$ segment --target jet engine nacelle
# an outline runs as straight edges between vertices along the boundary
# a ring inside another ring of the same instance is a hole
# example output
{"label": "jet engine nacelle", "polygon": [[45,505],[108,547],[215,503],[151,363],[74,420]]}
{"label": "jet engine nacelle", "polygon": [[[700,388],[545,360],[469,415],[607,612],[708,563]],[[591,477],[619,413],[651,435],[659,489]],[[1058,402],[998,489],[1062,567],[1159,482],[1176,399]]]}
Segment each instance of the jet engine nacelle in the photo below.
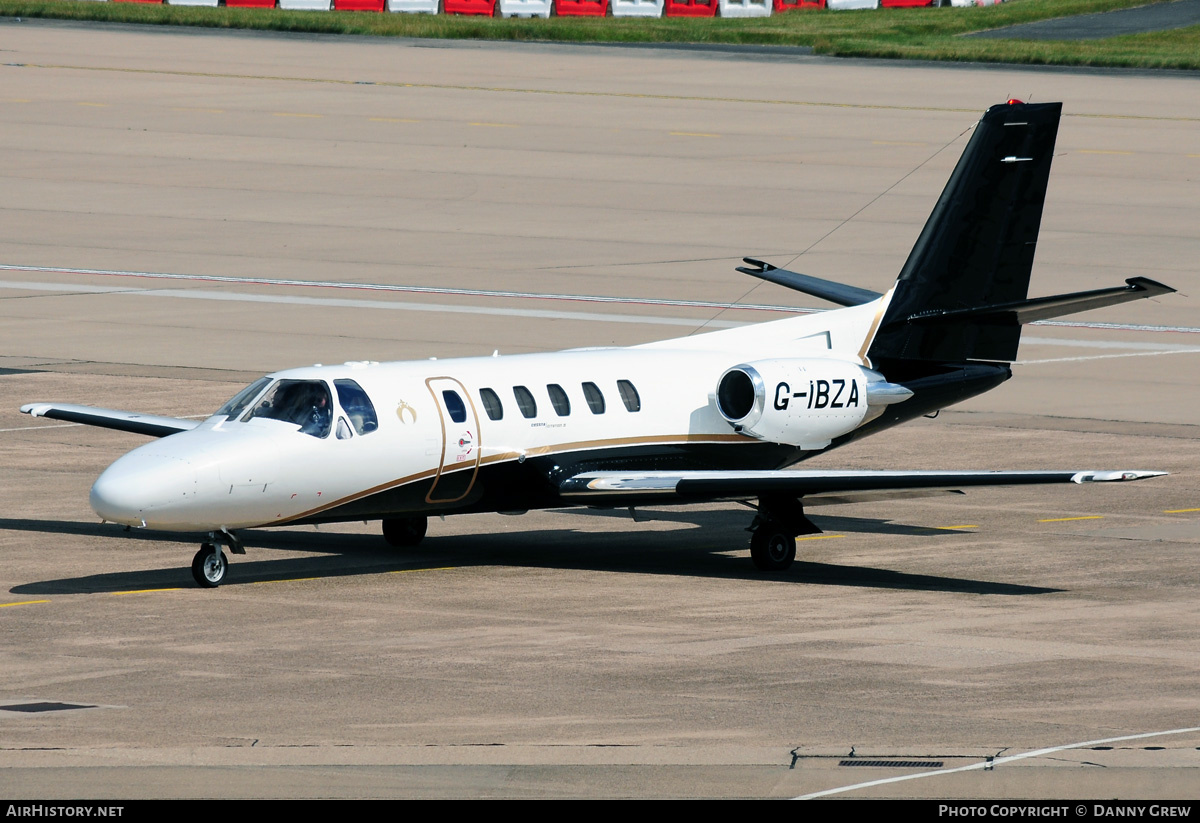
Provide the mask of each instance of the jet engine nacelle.
{"label": "jet engine nacelle", "polygon": [[851,363],[833,360],[791,358],[757,361],[729,368],[718,381],[716,402],[719,413],[738,432],[766,441],[791,445],[806,449],[823,449],[835,438],[849,432],[882,411],[882,406],[907,399],[913,393],[903,387],[886,382],[881,374]]}

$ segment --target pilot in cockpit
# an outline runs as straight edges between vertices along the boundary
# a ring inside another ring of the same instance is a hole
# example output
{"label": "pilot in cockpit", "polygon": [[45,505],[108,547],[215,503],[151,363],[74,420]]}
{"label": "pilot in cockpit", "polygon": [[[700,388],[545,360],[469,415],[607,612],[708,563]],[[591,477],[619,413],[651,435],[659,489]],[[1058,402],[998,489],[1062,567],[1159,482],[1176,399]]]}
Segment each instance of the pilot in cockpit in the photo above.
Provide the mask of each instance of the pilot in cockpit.
{"label": "pilot in cockpit", "polygon": [[323,437],[329,432],[332,419],[332,411],[329,405],[329,393],[322,382],[317,384],[305,384],[298,408],[298,416],[291,419],[301,426],[300,432],[317,437]]}

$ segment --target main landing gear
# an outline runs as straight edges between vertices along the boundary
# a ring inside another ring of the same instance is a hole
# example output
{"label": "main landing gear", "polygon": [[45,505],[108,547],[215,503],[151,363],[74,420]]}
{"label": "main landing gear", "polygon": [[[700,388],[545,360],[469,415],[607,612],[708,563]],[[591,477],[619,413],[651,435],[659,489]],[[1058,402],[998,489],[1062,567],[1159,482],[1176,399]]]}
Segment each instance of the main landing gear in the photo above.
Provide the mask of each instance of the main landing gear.
{"label": "main landing gear", "polygon": [[383,536],[390,546],[398,548],[412,547],[418,545],[427,533],[428,520],[427,516],[415,516],[413,517],[383,519],[382,524]]}
{"label": "main landing gear", "polygon": [[759,570],[769,572],[785,571],[796,559],[796,536],[821,533],[820,529],[805,516],[801,500],[795,497],[781,496],[764,496],[759,499],[758,513],[749,529],[752,535],[750,544],[752,561]]}
{"label": "main landing gear", "polygon": [[244,546],[238,538],[230,532],[223,530],[210,533],[210,542],[203,543],[194,557],[191,568],[193,576],[198,585],[204,588],[215,588],[224,581],[228,568],[228,559],[219,546],[224,545],[234,554],[245,554]]}

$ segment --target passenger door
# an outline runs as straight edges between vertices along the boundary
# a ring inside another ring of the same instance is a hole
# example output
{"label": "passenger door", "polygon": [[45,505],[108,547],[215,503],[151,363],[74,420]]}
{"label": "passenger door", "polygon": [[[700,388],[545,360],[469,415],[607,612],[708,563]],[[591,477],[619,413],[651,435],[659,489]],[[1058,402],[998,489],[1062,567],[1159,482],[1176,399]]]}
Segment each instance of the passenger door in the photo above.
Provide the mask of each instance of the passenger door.
{"label": "passenger door", "polygon": [[474,486],[481,458],[479,419],[471,397],[461,382],[451,377],[434,377],[425,381],[437,407],[441,423],[442,451],[438,472],[426,498],[427,503],[453,503],[466,498]]}

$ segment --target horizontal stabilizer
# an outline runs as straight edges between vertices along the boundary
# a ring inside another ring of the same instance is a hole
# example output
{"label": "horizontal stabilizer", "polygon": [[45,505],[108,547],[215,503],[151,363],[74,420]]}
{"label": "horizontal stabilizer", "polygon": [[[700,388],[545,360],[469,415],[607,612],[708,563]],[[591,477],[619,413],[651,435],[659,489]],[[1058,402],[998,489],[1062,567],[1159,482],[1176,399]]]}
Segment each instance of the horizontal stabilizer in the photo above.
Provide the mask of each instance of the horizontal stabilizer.
{"label": "horizontal stabilizer", "polygon": [[781,494],[798,496],[919,489],[959,489],[963,487],[1125,481],[1164,475],[1166,472],[1131,470],[1103,471],[1086,470],[1054,471],[715,471],[590,472],[571,477],[561,484],[560,493],[565,498],[640,497],[660,495],[686,498],[690,500],[731,500]]}
{"label": "horizontal stabilizer", "polygon": [[1136,300],[1174,293],[1175,289],[1148,278],[1137,277],[1126,280],[1125,286],[1079,292],[965,309],[933,310],[912,315],[907,322],[915,324],[932,324],[966,322],[1001,325],[1019,325]]}
{"label": "horizontal stabilizer", "polygon": [[786,270],[752,258],[742,258],[749,267],[737,267],[737,271],[843,306],[854,306],[868,303],[881,297],[880,293]]}
{"label": "horizontal stabilizer", "polygon": [[122,411],[72,404],[32,403],[21,406],[20,411],[35,417],[40,417],[158,437],[162,437],[196,428],[200,421]]}

